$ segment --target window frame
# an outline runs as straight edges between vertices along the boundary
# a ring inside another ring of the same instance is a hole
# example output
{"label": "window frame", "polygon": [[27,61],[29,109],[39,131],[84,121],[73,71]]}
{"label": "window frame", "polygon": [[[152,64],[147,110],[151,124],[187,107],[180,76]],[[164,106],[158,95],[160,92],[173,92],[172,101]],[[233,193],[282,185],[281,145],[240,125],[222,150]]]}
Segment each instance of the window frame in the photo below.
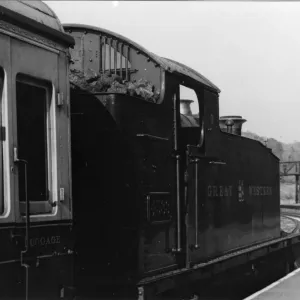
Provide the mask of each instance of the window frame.
{"label": "window frame", "polygon": [[[15,90],[16,94],[15,101],[17,101],[17,82],[31,86],[45,89],[46,95],[46,150],[47,162],[46,169],[48,196],[48,200],[42,201],[30,201],[30,218],[52,217],[58,214],[58,195],[57,191],[58,187],[57,168],[57,142],[56,119],[56,111],[55,90],[54,86],[51,82],[22,73],[17,73],[15,79]],[[16,203],[19,208],[19,216],[24,217],[24,213],[26,208],[26,203],[19,200],[19,183],[17,183],[17,199]],[[18,145],[17,122],[17,102],[15,102],[15,112],[16,140]],[[18,179],[18,173],[17,175],[17,181]]]}
{"label": "window frame", "polygon": [[6,160],[4,156],[5,150],[6,130],[5,130],[7,126],[4,126],[3,123],[5,119],[4,116],[4,102],[6,98],[7,92],[7,77],[4,68],[0,65],[0,132],[0,172],[0,182],[1,186],[0,191],[1,191],[0,196],[0,202],[1,200],[0,208],[1,206],[0,215],[0,219],[7,217],[10,211],[11,205],[6,196],[7,192],[7,186],[5,182],[6,174]]}
{"label": "window frame", "polygon": [[12,177],[13,168],[11,164],[10,145],[12,138],[10,134],[10,128],[11,121],[10,114],[11,110],[10,101],[10,92],[8,87],[10,87],[10,68],[0,65],[0,68],[2,72],[3,78],[2,89],[0,95],[0,125],[2,132],[4,135],[3,139],[1,142],[2,146],[0,150],[0,154],[2,153],[3,162],[2,160],[3,192],[2,194],[3,198],[3,211],[0,215],[0,222],[1,224],[14,221],[14,205],[12,196],[13,192],[12,189],[13,175]]}

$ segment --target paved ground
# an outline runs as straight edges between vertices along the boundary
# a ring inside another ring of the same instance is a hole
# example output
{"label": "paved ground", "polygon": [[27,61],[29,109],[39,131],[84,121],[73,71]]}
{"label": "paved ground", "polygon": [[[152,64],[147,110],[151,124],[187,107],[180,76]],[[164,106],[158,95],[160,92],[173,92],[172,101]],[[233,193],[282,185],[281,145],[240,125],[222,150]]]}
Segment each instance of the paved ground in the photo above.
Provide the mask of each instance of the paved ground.
{"label": "paved ground", "polygon": [[[284,276],[283,270],[276,263],[275,259],[271,266],[273,267],[265,269],[262,265],[259,272],[257,269],[253,269],[249,266],[242,269],[238,268],[234,270],[229,271],[224,274],[205,280],[196,283],[187,290],[188,294],[192,292],[198,296],[192,299],[195,300],[242,300],[267,286],[273,282],[276,281]],[[158,300],[189,300],[192,294],[184,297],[177,297],[182,292],[179,290],[163,296]]]}
{"label": "paved ground", "polygon": [[279,300],[277,299],[284,300],[300,300],[300,269],[298,269],[279,280],[268,286],[262,290],[248,297],[243,300]]}

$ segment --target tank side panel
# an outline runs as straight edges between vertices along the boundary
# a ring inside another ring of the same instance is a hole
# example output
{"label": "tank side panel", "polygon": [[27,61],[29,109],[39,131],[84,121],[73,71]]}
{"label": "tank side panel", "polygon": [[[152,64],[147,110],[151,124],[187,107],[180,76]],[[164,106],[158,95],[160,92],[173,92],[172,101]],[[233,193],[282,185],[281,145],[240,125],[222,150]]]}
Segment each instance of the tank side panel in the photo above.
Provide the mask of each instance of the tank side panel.
{"label": "tank side panel", "polygon": [[[115,96],[113,101],[108,101],[106,105],[115,117],[118,124],[127,136],[131,151],[134,160],[131,166],[134,170],[137,189],[135,201],[140,213],[139,219],[140,225],[139,270],[140,274],[147,274],[155,272],[161,272],[162,269],[174,268],[176,264],[175,256],[170,251],[174,246],[175,225],[174,220],[174,203],[175,199],[174,186],[174,160],[172,156],[173,137],[172,120],[172,111],[169,100],[161,105],[152,104],[135,98],[123,96]],[[164,216],[160,215],[160,209],[165,212]]]}
{"label": "tank side panel", "polygon": [[[251,245],[280,236],[279,161],[269,150],[258,142],[238,136],[222,133],[217,126],[213,125],[211,114],[217,115],[217,105],[212,103],[211,107],[207,106],[205,141],[205,157],[200,158],[198,176],[198,230],[199,250],[191,250],[191,261],[196,262],[220,255],[230,251]],[[195,241],[195,168],[190,165],[189,190],[189,242],[193,245]],[[207,101],[215,101],[213,93],[205,96]]]}

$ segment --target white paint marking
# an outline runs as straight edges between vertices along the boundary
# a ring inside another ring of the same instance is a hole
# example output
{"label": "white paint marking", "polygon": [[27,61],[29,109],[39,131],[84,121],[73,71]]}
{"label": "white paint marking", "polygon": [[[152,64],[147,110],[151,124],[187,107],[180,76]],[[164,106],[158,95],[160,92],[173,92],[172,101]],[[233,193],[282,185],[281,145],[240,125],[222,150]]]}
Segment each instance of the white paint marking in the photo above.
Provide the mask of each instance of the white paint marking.
{"label": "white paint marking", "polygon": [[300,218],[298,217],[291,216],[287,215],[288,217],[293,219],[299,222],[300,222]]}
{"label": "white paint marking", "polygon": [[[246,298],[243,300],[252,300],[256,298],[256,297],[269,290],[291,277],[300,272],[300,268],[298,268],[284,277],[273,283],[261,290]],[[269,299],[271,299],[270,297]]]}

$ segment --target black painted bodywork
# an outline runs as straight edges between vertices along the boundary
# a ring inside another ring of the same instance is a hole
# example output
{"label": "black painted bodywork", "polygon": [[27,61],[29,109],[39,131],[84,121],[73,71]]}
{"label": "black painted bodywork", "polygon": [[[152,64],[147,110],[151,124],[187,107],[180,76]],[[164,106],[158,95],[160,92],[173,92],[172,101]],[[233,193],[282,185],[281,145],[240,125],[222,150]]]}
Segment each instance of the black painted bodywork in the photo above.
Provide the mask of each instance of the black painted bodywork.
{"label": "black painted bodywork", "polygon": [[[260,143],[243,137],[221,132],[218,123],[218,95],[201,88],[199,92],[203,108],[204,139],[200,147],[200,128],[178,128],[179,145],[177,153],[174,149],[174,117],[173,96],[176,91],[176,84],[171,77],[167,77],[165,101],[159,105],[126,95],[84,95],[74,91],[71,97],[72,125],[72,142],[74,213],[78,251],[76,279],[77,285],[82,294],[100,292],[99,284],[104,286],[108,294],[115,293],[121,287],[134,285],[141,279],[184,267],[189,267],[200,262],[280,236],[279,186],[278,159],[271,151]],[[181,252],[174,251],[178,242],[177,237],[176,176],[180,176],[181,221]],[[254,196],[249,194],[249,186],[263,187],[260,194]],[[180,155],[180,173],[176,172],[175,155]],[[195,180],[195,159],[198,159],[197,184]],[[197,241],[198,247],[195,247],[196,241],[195,218],[198,219]],[[239,197],[239,186],[242,186],[243,194]],[[93,289],[91,282],[97,282],[97,288]],[[195,199],[196,184],[199,198]],[[272,196],[268,191],[267,187],[272,188]],[[196,216],[196,200],[198,212]]]}
{"label": "black painted bodywork", "polygon": [[[20,255],[25,248],[25,228],[14,224],[8,224],[0,230],[2,246],[0,251],[1,263],[1,270],[0,274],[1,282],[0,286],[2,299],[25,299],[26,291],[26,276],[28,279],[28,299],[60,299],[62,291],[67,297],[67,293],[71,296],[73,284],[73,241],[74,239],[72,231],[71,223],[65,222],[60,224],[51,223],[35,224],[30,228],[29,243],[30,246],[29,251],[26,255]],[[26,268],[29,272],[26,274]]]}
{"label": "black painted bodywork", "polygon": [[[89,26],[68,24],[63,27],[75,38],[75,47],[71,51],[71,70],[85,75],[92,90],[97,82],[92,80],[115,76],[123,83],[135,83],[142,79],[148,80],[159,97],[155,103],[146,101],[141,95],[137,98],[123,90],[119,94],[107,92],[95,94],[84,93],[86,83],[72,82],[78,88],[71,91],[71,119],[74,217],[76,236],[76,266],[75,279],[80,295],[115,294],[126,287],[130,293],[132,287],[157,281],[165,276],[173,277],[170,271],[192,270],[193,266],[220,256],[280,237],[279,178],[279,160],[271,151],[259,142],[221,131],[219,125],[219,89],[201,74],[182,64],[156,55],[124,37],[104,29]],[[199,127],[180,128],[180,84],[195,91],[199,104]]]}

